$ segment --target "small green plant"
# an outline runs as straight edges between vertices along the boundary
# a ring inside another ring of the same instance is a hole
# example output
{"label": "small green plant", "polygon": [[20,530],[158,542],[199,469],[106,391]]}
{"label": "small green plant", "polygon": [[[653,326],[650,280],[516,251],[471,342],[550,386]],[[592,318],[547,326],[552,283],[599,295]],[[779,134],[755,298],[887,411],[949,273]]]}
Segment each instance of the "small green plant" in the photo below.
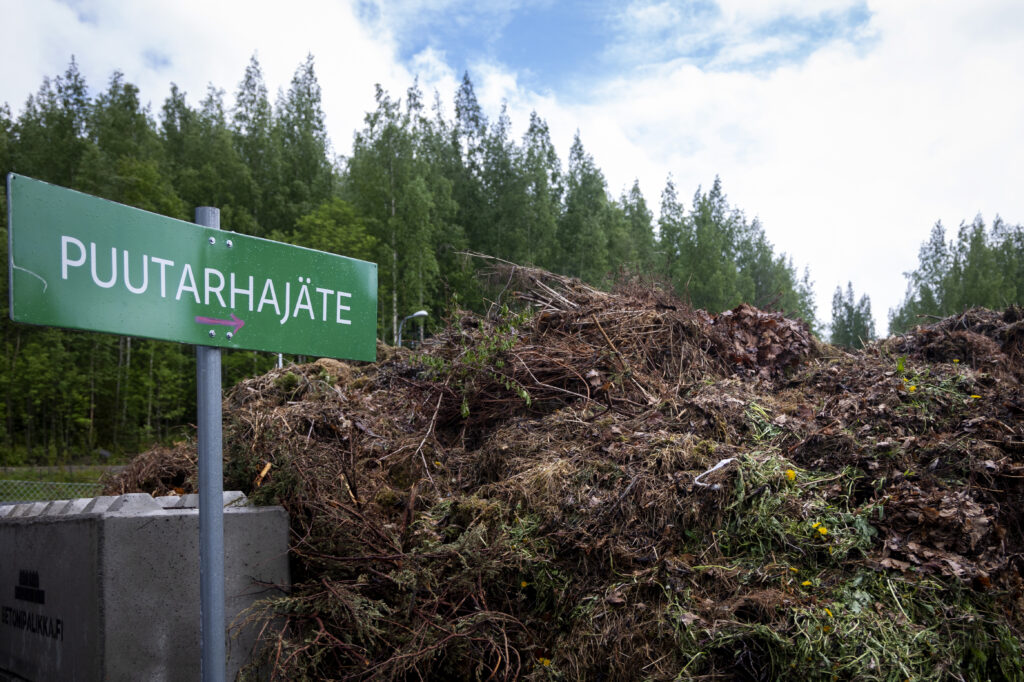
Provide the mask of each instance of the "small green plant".
{"label": "small green plant", "polygon": [[755,441],[757,442],[775,437],[781,433],[780,429],[772,423],[771,417],[764,408],[755,402],[751,402],[747,407],[745,413],[749,427]]}
{"label": "small green plant", "polygon": [[288,371],[275,378],[273,382],[276,388],[287,394],[292,394],[299,387],[300,379],[298,375],[290,371]]}
{"label": "small green plant", "polygon": [[450,364],[439,358],[427,363],[428,368],[437,375],[446,374],[463,395],[459,413],[466,419],[470,414],[470,396],[476,383],[481,377],[485,377],[517,396],[529,407],[532,403],[532,398],[526,388],[508,373],[508,365],[506,354],[514,348],[519,338],[519,330],[528,325],[532,311],[513,312],[504,304],[497,314],[497,323],[488,330],[483,319],[478,322],[479,334],[475,343],[467,344],[464,337],[462,353]]}

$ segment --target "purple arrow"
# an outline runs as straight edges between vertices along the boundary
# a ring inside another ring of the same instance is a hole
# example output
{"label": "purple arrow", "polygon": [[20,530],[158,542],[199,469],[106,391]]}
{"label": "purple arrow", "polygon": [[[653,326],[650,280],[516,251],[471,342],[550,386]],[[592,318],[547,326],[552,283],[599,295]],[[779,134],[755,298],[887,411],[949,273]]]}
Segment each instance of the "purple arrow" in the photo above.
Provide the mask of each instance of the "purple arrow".
{"label": "purple arrow", "polygon": [[234,327],[233,334],[237,334],[240,329],[245,325],[244,321],[232,313],[229,319],[219,319],[200,316],[195,316],[195,322],[201,324],[211,324],[229,326]]}

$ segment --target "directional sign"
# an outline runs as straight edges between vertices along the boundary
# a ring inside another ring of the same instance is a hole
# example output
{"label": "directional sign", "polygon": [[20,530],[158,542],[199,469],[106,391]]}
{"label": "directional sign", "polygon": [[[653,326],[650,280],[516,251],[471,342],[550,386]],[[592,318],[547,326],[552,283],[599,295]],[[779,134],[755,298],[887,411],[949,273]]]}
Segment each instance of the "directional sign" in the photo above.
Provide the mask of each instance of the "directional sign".
{"label": "directional sign", "polygon": [[200,345],[374,361],[376,356],[377,264],[239,234],[208,228],[144,211],[10,173],[7,178],[9,219],[10,315],[14,321],[153,338]]}

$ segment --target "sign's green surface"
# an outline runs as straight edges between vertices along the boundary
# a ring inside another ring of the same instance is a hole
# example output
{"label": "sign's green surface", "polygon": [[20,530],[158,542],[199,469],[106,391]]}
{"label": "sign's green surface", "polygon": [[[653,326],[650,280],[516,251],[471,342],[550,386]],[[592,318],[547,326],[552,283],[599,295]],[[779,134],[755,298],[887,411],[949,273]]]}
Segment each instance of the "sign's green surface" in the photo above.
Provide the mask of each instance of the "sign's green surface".
{"label": "sign's green surface", "polygon": [[191,344],[373,361],[376,355],[377,264],[176,220],[14,174],[7,175],[9,220],[10,316],[15,321],[161,339]]}

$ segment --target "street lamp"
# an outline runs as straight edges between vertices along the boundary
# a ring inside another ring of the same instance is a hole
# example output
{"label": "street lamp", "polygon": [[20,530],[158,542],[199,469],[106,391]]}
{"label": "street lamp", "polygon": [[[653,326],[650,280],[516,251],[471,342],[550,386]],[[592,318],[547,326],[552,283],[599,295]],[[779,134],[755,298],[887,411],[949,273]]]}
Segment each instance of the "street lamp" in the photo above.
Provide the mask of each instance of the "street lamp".
{"label": "street lamp", "polygon": [[424,310],[419,310],[408,316],[404,318],[401,322],[399,326],[398,335],[398,347],[402,347],[402,332],[404,324],[407,320],[414,318],[420,318],[428,316],[428,312]]}

